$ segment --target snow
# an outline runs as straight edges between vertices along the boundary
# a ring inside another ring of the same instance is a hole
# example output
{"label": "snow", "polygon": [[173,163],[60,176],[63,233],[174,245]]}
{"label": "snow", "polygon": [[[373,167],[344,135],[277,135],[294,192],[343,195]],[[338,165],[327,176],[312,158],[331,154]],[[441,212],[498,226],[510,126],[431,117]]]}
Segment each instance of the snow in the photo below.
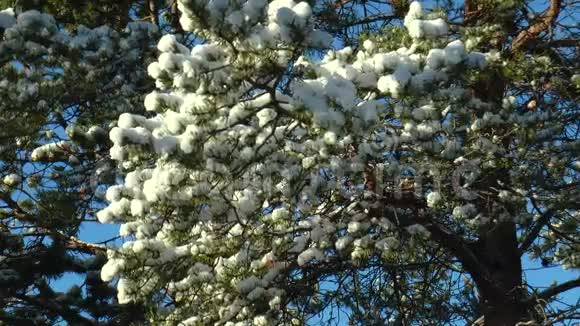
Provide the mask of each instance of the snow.
{"label": "snow", "polygon": [[304,266],[313,260],[317,260],[320,261],[324,259],[325,257],[323,253],[323,252],[316,248],[308,248],[300,254],[297,258],[297,262],[299,266]]}
{"label": "snow", "polygon": [[[446,22],[441,18],[437,18],[439,19],[421,21],[422,24],[420,28],[421,28],[425,37],[430,38],[436,38],[445,36],[448,32],[448,27]],[[411,36],[414,35],[410,32]]]}
{"label": "snow", "polygon": [[335,132],[331,131],[328,131],[324,133],[323,139],[326,144],[331,146],[336,144],[337,142],[337,136]]}
{"label": "snow", "polygon": [[260,279],[259,280],[256,276],[252,276],[250,277],[242,280],[238,283],[236,287],[239,292],[242,293],[249,293],[259,286],[262,283]]}
{"label": "snow", "polygon": [[[159,95],[157,92],[153,92],[146,95],[144,102],[145,109],[148,111],[157,111],[158,108],[160,104]],[[155,78],[155,77],[159,75],[160,74],[155,74],[156,76],[150,72],[149,75]],[[150,69],[153,64],[151,64],[148,70],[151,70]],[[154,66],[157,67],[158,65]]]}
{"label": "snow", "polygon": [[[312,27],[312,9],[307,2],[294,3],[294,1],[276,0],[269,3],[263,0],[257,0],[247,1],[239,6],[229,5],[228,0],[210,0],[203,8],[197,5],[196,9],[183,10],[180,22],[184,30],[194,32],[200,25],[197,14],[207,18],[205,24],[209,24],[211,28],[229,28],[233,33],[243,35],[243,28],[247,25],[253,25],[252,32],[237,44],[242,48],[252,48],[256,49],[273,48],[276,44],[293,42],[297,40],[293,35],[305,35],[303,42],[315,47],[328,47],[332,41],[332,37],[328,34]],[[266,19],[260,24],[255,24],[261,17],[262,12],[266,13]],[[188,5],[179,2],[180,8],[185,9]]]}
{"label": "snow", "polygon": [[445,61],[448,66],[456,65],[463,61],[465,57],[466,53],[464,43],[460,40],[455,40],[447,45],[444,50],[445,52]]}
{"label": "snow", "polygon": [[145,201],[138,199],[132,199],[131,202],[130,207],[130,211],[132,216],[144,216],[145,213],[147,208],[147,205]]}
{"label": "snow", "polygon": [[119,185],[115,185],[113,186],[112,186],[107,189],[105,197],[107,201],[111,202],[115,201],[119,201],[122,197],[122,192],[124,188],[124,187]]}
{"label": "snow", "polygon": [[55,26],[55,21],[53,17],[47,14],[41,13],[35,10],[31,10],[22,13],[18,15],[16,19],[18,27],[24,29],[31,29],[33,25],[38,24],[42,26]]}
{"label": "snow", "polygon": [[267,326],[271,325],[271,324],[266,316],[261,315],[259,316],[254,317],[253,321],[253,325],[256,326]]}
{"label": "snow", "polygon": [[420,19],[423,15],[422,7],[419,1],[413,1],[409,6],[408,12],[404,18],[404,25],[408,28],[411,23],[416,20]]}
{"label": "snow", "polygon": [[272,109],[261,109],[257,114],[258,120],[259,118],[259,124],[258,122],[259,127],[263,127],[268,123],[274,119],[277,115],[276,111]]}
{"label": "snow", "polygon": [[255,301],[259,300],[265,296],[266,295],[266,291],[264,288],[260,287],[256,287],[256,288],[249,293],[248,292],[247,298],[251,301]]}
{"label": "snow", "polygon": [[483,53],[479,52],[472,52],[467,55],[467,64],[472,67],[480,69],[484,69],[487,65],[487,55]]}
{"label": "snow", "polygon": [[180,53],[186,55],[188,55],[190,52],[187,47],[184,46],[179,43],[175,35],[167,34],[163,36],[162,36],[159,41],[157,47],[160,52],[167,52]]}
{"label": "snow", "polygon": [[245,215],[253,212],[260,206],[259,199],[256,195],[256,193],[249,189],[244,190],[236,193],[233,204],[238,208],[240,214]]}
{"label": "snow", "polygon": [[[148,75],[153,78],[156,79],[160,78],[161,75],[163,71],[160,66],[158,62],[154,62],[150,64],[149,65],[147,69]],[[151,109],[147,109],[150,110],[151,112]]]}
{"label": "snow", "polygon": [[[414,43],[389,52],[368,40],[359,47],[328,50],[325,55],[291,60],[315,47],[324,47],[332,42],[332,36],[316,29],[309,3],[286,0],[212,1],[179,1],[182,27],[204,37],[205,43],[194,46],[188,54],[181,46],[177,37],[165,36],[157,43],[158,59],[147,67],[147,71],[158,87],[143,99],[147,115],[121,115],[109,135],[113,143],[110,156],[125,169],[125,183],[106,194],[110,204],[96,215],[100,221],[123,223],[120,233],[139,241],[120,248],[112,259],[127,264],[122,267],[106,266],[105,278],[123,277],[123,301],[142,298],[163,287],[171,288],[180,304],[188,305],[195,300],[211,319],[225,323],[276,323],[252,311],[254,304],[268,302],[264,316],[273,316],[287,300],[275,285],[303,267],[338,257],[356,265],[400,246],[394,232],[398,226],[387,219],[369,216],[371,194],[363,189],[365,163],[372,160],[389,175],[402,169],[387,154],[397,145],[403,155],[418,153],[427,160],[435,157],[442,166],[450,165],[460,155],[478,155],[491,148],[490,140],[480,135],[480,128],[498,123],[499,115],[482,112],[490,107],[476,102],[461,78],[457,78],[458,70],[478,70],[490,63],[488,55],[467,51],[461,39],[445,43],[448,30],[444,20],[424,15],[418,1],[411,4],[405,23]],[[457,206],[459,219],[474,215],[460,196],[432,186],[426,197],[428,207],[448,212]],[[133,273],[141,261],[147,262],[147,268],[155,278],[173,267],[188,272],[179,280],[156,279],[160,283],[150,290],[137,287]],[[255,79],[255,71],[270,72],[279,69],[284,72],[283,88],[275,78]],[[414,238],[429,234],[420,224],[404,228]],[[204,324],[207,317],[175,314],[174,318]],[[456,134],[470,132],[468,145]],[[418,168],[431,167],[430,162],[416,161]],[[205,301],[219,306],[214,312]],[[223,42],[223,34],[231,38],[231,42]],[[185,252],[187,259],[175,259]],[[202,272],[196,264],[207,266]]]}
{"label": "snow", "polygon": [[338,239],[337,239],[335,243],[335,247],[338,251],[342,251],[346,249],[349,244],[353,241],[353,238],[349,236],[345,236]]}
{"label": "snow", "polygon": [[129,292],[132,286],[128,285],[128,280],[124,278],[121,278],[117,284],[117,298],[119,303],[122,304],[127,304],[131,302],[132,300],[131,293]]}
{"label": "snow", "polygon": [[160,69],[171,72],[176,71],[178,71],[183,64],[184,61],[186,60],[184,56],[179,54],[176,54],[168,52],[164,52],[159,56],[158,61],[158,62]]}
{"label": "snow", "polygon": [[393,74],[392,74],[379,78],[377,85],[377,87],[381,92],[389,94],[395,98],[399,98],[404,88],[408,83],[411,78],[411,73],[406,65],[399,65]]}
{"label": "snow", "polygon": [[426,198],[427,200],[427,205],[432,208],[436,207],[441,201],[442,199],[442,197],[440,193],[436,191],[433,191],[428,194]]}
{"label": "snow", "polygon": [[472,204],[465,204],[467,205],[458,206],[454,207],[453,212],[453,216],[456,218],[465,219],[473,217],[477,214],[477,210],[475,206]]}
{"label": "snow", "polygon": [[363,47],[366,51],[371,52],[374,50],[375,50],[376,46],[375,45],[371,40],[368,39],[363,42]]}
{"label": "snow", "polygon": [[15,15],[13,8],[6,8],[8,9],[1,10],[0,13],[0,28],[6,29],[16,24],[16,20]]}
{"label": "snow", "polygon": [[123,265],[122,261],[114,259],[109,259],[106,264],[102,267],[101,272],[101,278],[104,282],[108,282],[112,280],[119,273],[123,267]]}
{"label": "snow", "polygon": [[445,21],[441,18],[429,20],[422,20],[423,14],[421,6],[418,1],[415,1],[410,4],[408,12],[404,19],[404,25],[407,29],[410,36],[415,39],[428,38],[439,38],[447,35],[448,31],[448,27]]}
{"label": "snow", "polygon": [[361,103],[358,107],[358,115],[363,122],[367,125],[369,125],[375,123],[379,119],[378,112],[377,103],[370,101],[366,101],[368,102]]}
{"label": "snow", "polygon": [[237,223],[228,231],[228,235],[235,237],[239,236],[243,234],[244,228],[241,224]]}
{"label": "snow", "polygon": [[427,86],[438,80],[443,78],[441,78],[442,74],[435,71],[426,67],[424,71],[416,75],[412,76],[410,83],[413,89],[420,91],[424,89]]}
{"label": "snow", "polygon": [[282,221],[287,219],[290,215],[290,214],[287,208],[277,208],[275,209],[274,209],[271,215],[273,221]]}
{"label": "snow", "polygon": [[107,137],[107,131],[101,127],[99,126],[92,126],[86,131],[86,136],[93,141],[97,141],[101,139],[106,139]]}
{"label": "snow", "polygon": [[305,21],[307,21],[312,15],[312,10],[309,4],[308,3],[303,1],[295,5],[292,9],[293,10],[297,17],[299,17]]}
{"label": "snow", "polygon": [[323,31],[317,30],[315,30],[308,34],[306,39],[308,43],[312,45],[313,47],[322,48],[329,48],[334,40],[330,34]]}
{"label": "snow", "polygon": [[129,142],[136,144],[150,144],[152,136],[150,131],[142,127],[130,128],[124,128],[114,127],[110,132],[110,140],[115,144],[125,144]]}
{"label": "snow", "polygon": [[352,221],[348,223],[348,225],[347,229],[348,233],[353,234],[364,231],[368,228],[368,225],[365,224],[358,221]]}
{"label": "snow", "polygon": [[64,141],[60,141],[53,143],[49,143],[41,146],[34,149],[31,154],[31,158],[33,161],[52,160],[58,156],[72,151],[71,144],[69,141],[62,140]]}
{"label": "snow", "polygon": [[431,49],[427,55],[426,64],[428,67],[434,70],[438,69],[444,66],[446,61],[446,55],[445,50],[441,49]]}
{"label": "snow", "polygon": [[3,178],[3,182],[5,185],[12,186],[16,186],[20,184],[22,180],[22,179],[19,174],[14,173],[12,173],[7,175]]}

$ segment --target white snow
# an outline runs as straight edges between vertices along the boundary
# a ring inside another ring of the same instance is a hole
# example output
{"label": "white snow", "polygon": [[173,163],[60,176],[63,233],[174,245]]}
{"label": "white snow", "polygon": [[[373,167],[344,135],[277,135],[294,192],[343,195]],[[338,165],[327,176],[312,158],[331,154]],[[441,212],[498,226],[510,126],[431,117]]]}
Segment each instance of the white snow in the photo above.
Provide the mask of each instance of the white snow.
{"label": "white snow", "polygon": [[304,266],[310,262],[315,259],[319,261],[323,260],[325,256],[324,255],[322,251],[321,251],[317,248],[308,248],[300,254],[297,258],[297,262],[299,266]]}
{"label": "white snow", "polygon": [[15,15],[13,8],[8,8],[1,11],[0,12],[0,28],[6,29],[16,24],[16,20]]}
{"label": "white snow", "polygon": [[12,186],[16,186],[20,184],[22,180],[22,179],[19,174],[14,173],[12,173],[7,175],[3,178],[3,182],[5,185]]}
{"label": "white snow", "polygon": [[430,192],[427,196],[427,205],[432,208],[436,207],[441,201],[442,199],[442,197],[440,193],[436,191],[432,191],[434,192]]}

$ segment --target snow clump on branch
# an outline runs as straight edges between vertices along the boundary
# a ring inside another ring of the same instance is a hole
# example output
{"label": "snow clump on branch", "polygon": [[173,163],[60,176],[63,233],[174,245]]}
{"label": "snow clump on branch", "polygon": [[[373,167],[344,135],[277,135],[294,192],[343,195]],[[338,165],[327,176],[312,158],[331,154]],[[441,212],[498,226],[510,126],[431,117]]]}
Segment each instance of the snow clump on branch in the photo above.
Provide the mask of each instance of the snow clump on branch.
{"label": "snow clump on branch", "polygon": [[[110,253],[101,277],[107,281],[119,276],[119,300],[125,302],[140,300],[161,289],[166,289],[177,305],[163,317],[166,323],[180,322],[184,324],[271,325],[281,318],[279,307],[286,303],[292,273],[304,271],[342,259],[361,265],[371,255],[391,250],[398,244],[393,222],[379,216],[371,216],[362,177],[369,159],[381,162],[392,171],[398,171],[395,163],[385,159],[395,142],[412,153],[429,153],[451,167],[464,150],[456,141],[457,133],[464,133],[472,122],[469,112],[482,104],[474,100],[455,75],[457,70],[481,70],[491,60],[488,54],[468,52],[459,39],[442,48],[418,51],[424,38],[445,38],[448,29],[443,19],[423,20],[420,5],[414,2],[404,24],[416,44],[388,52],[368,40],[358,52],[350,48],[328,50],[321,60],[298,55],[311,48],[328,48],[332,37],[313,27],[312,11],[307,2],[250,0],[179,0],[182,27],[208,40],[189,51],[173,36],[164,36],[158,44],[159,58],[147,68],[159,88],[144,100],[151,117],[123,114],[109,135],[114,145],[110,154],[128,170],[124,183],[109,194],[110,205],[98,214],[101,222],[120,222],[123,235],[136,237]],[[443,203],[442,198],[462,202],[453,194],[430,193],[427,206],[453,208],[463,203]],[[407,225],[407,237],[424,237],[429,233],[422,225]],[[348,186],[327,176],[341,176],[350,180]],[[387,103],[405,98],[409,107]],[[402,126],[389,124],[387,117],[403,121]],[[445,119],[457,119],[455,124]]]}

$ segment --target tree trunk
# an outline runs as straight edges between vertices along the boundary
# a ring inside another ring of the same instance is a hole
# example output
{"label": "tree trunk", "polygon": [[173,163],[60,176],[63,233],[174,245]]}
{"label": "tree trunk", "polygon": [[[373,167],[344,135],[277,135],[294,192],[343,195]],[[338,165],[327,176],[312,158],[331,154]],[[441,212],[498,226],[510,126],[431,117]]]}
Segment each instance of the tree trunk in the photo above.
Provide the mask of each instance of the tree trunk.
{"label": "tree trunk", "polygon": [[512,326],[521,321],[529,320],[527,305],[523,303],[522,297],[524,293],[522,289],[522,267],[518,247],[515,222],[503,221],[495,225],[477,245],[477,253],[481,260],[488,269],[491,279],[491,284],[477,284],[481,294],[481,302],[485,325],[496,326]]}
{"label": "tree trunk", "polygon": [[525,321],[526,310],[514,304],[506,303],[501,303],[499,302],[488,308],[490,309],[485,313],[484,318],[485,324],[483,325],[490,326],[512,326],[516,325],[519,321]]}

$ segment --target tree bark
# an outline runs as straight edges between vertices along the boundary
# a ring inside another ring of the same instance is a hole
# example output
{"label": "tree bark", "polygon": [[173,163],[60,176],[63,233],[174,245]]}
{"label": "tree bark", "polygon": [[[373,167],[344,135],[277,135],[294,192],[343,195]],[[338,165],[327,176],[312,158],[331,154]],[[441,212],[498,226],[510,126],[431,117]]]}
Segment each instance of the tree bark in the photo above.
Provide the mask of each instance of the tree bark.
{"label": "tree bark", "polygon": [[539,21],[528,28],[522,31],[517,35],[512,43],[512,52],[517,51],[531,43],[539,37],[541,33],[552,28],[557,20],[560,13],[561,5],[562,0],[551,0],[549,7],[540,17]]}
{"label": "tree bark", "polygon": [[515,222],[504,221],[497,225],[487,233],[483,240],[478,243],[478,255],[483,264],[487,267],[495,287],[494,292],[487,288],[485,283],[477,284],[481,294],[482,311],[484,316],[485,325],[502,326],[512,326],[521,321],[526,321],[530,319],[528,315],[528,305],[524,303],[522,287],[522,267],[518,247]]}
{"label": "tree bark", "polygon": [[180,14],[178,9],[177,0],[167,0],[167,4],[170,15],[169,20],[172,27],[175,33],[182,33],[183,31],[181,25],[179,21],[180,17]]}
{"label": "tree bark", "polygon": [[159,18],[157,6],[155,0],[149,0],[148,3],[150,19],[151,23],[157,26],[159,26]]}

